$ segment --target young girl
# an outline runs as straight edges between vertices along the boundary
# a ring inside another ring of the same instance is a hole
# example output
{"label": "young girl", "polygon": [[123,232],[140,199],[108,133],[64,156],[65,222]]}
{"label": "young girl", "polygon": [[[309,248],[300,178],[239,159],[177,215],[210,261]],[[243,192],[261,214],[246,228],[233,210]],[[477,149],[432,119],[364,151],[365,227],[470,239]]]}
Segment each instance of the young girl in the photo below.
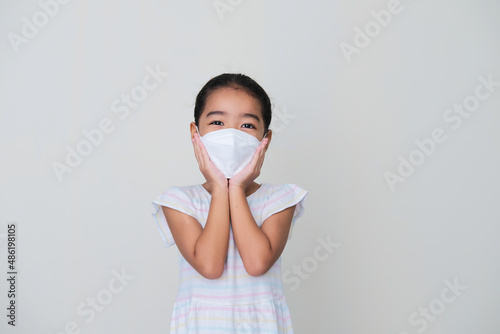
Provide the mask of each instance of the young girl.
{"label": "young girl", "polygon": [[254,181],[258,176],[272,136],[269,126],[271,122],[271,104],[268,96],[261,86],[247,76],[240,74],[222,74],[208,81],[197,96],[194,112],[194,121],[189,125],[195,155],[201,172],[207,181],[203,184],[170,187],[153,202],[155,209],[154,216],[161,235],[167,247],[176,244],[180,252],[179,261],[180,271],[178,292],[172,315],[170,333],[293,333],[292,323],[284,293],[281,275],[281,254],[291,234],[296,219],[304,213],[304,203],[307,191],[293,184],[259,184]]}

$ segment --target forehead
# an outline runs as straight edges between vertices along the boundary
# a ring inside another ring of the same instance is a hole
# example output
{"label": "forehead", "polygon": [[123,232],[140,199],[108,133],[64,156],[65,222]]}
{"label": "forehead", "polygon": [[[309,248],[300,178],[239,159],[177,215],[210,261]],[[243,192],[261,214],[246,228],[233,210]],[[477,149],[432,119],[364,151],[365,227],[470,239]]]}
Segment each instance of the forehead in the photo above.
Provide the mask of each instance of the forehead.
{"label": "forehead", "polygon": [[207,98],[202,116],[206,117],[211,111],[223,111],[229,114],[237,115],[243,113],[252,113],[261,116],[261,106],[259,100],[249,94],[243,89],[240,88],[224,87],[211,92]]}

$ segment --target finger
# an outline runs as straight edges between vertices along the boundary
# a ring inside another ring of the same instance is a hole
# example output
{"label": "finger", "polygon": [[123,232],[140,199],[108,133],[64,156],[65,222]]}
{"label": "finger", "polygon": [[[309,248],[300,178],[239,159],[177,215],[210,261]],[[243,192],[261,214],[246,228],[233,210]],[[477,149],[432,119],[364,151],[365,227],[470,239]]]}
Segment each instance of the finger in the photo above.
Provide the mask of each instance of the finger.
{"label": "finger", "polygon": [[245,170],[249,171],[245,174],[251,173],[255,173],[255,172],[258,167],[259,154],[259,150],[258,147],[256,151],[255,151],[253,156],[252,159],[241,172],[242,174]]}
{"label": "finger", "polygon": [[265,152],[266,153],[264,148],[266,143],[263,143],[260,148],[259,157],[258,161],[257,170],[260,171],[261,167],[262,167],[265,156]]}
{"label": "finger", "polygon": [[199,144],[199,138],[196,138],[196,133],[195,136],[193,139],[193,143],[195,151],[195,155],[199,165],[200,169],[203,169],[205,164],[201,155]]}
{"label": "finger", "polygon": [[195,137],[193,137],[192,140],[193,148],[195,156],[199,164],[199,158],[197,143]]}
{"label": "finger", "polygon": [[203,161],[205,165],[208,165],[211,160],[210,159],[207,152],[205,147],[199,136],[197,136],[198,147],[199,151],[200,157]]}
{"label": "finger", "polygon": [[258,170],[260,171],[262,167],[264,160],[265,154],[264,150],[262,150],[260,156],[260,158],[258,162]]}
{"label": "finger", "polygon": [[197,138],[199,147],[200,153],[204,158],[208,158],[209,160],[208,154],[204,145],[203,142],[202,142],[200,137]]}
{"label": "finger", "polygon": [[207,173],[211,175],[208,176],[211,177],[216,178],[219,173],[223,176],[225,181],[227,181],[225,177],[215,165],[211,160],[205,147],[199,135],[195,134],[198,146],[198,152],[201,163],[204,167]]}

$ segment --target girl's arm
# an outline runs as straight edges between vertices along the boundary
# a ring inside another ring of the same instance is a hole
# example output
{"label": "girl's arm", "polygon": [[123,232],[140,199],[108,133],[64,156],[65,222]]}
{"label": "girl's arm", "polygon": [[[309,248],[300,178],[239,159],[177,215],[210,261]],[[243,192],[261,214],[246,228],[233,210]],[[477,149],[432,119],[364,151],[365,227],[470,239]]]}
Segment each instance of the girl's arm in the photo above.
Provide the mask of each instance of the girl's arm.
{"label": "girl's arm", "polygon": [[281,255],[286,244],[295,208],[295,205],[285,209],[268,217],[259,228],[252,215],[249,207],[244,188],[230,185],[229,188],[229,197],[231,221],[235,242],[246,270],[251,276],[259,276],[264,274],[271,268]]}
{"label": "girl's arm", "polygon": [[218,278],[223,274],[225,261],[228,253],[229,237],[229,211],[228,182],[226,178],[215,166],[210,160],[206,151],[197,133],[194,133],[192,139],[195,155],[198,162],[200,170],[206,179],[210,186],[211,192],[211,200],[208,217],[204,229],[194,217],[173,209],[166,207],[162,207],[165,216],[175,242],[182,255],[186,260],[199,274],[208,279],[214,279]]}
{"label": "girl's arm", "polygon": [[251,213],[245,193],[248,186],[259,176],[269,142],[269,138],[264,138],[257,149],[251,162],[240,172],[229,180],[229,201],[231,221],[235,242],[246,270],[251,276],[259,276],[265,274],[274,264],[280,256],[286,244],[295,208],[295,205],[274,214],[266,219],[260,228],[255,221]]}
{"label": "girl's arm", "polygon": [[212,198],[206,224],[204,229],[194,217],[171,208],[161,206],[175,242],[181,254],[186,260],[199,274],[208,279],[218,279],[223,273],[225,260],[228,252],[229,234],[229,217],[228,188],[212,188]]}

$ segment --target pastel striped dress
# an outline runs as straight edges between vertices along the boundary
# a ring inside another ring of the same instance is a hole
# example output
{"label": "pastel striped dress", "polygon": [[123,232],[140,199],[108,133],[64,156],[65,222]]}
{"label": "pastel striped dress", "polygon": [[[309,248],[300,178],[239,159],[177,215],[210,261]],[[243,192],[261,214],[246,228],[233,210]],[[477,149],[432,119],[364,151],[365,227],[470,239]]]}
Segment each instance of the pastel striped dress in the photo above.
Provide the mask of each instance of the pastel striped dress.
{"label": "pastel striped dress", "polygon": [[[257,277],[249,275],[244,268],[242,260],[236,247],[231,228],[228,255],[221,278],[211,280],[203,277],[179,254],[179,286],[171,320],[170,334],[193,333],[281,333],[293,334],[292,323],[283,288],[281,273],[281,256],[265,275]],[[152,203],[155,209],[153,215],[165,245],[169,247],[175,244],[161,207],[166,206],[192,216],[204,227],[207,219],[212,195],[200,184],[198,185],[173,187],[169,188]],[[247,198],[252,215],[259,226],[270,216],[291,206],[296,205],[288,239],[290,239],[296,219],[303,214],[307,191],[293,184],[285,184],[279,185],[262,183],[260,187]]]}

